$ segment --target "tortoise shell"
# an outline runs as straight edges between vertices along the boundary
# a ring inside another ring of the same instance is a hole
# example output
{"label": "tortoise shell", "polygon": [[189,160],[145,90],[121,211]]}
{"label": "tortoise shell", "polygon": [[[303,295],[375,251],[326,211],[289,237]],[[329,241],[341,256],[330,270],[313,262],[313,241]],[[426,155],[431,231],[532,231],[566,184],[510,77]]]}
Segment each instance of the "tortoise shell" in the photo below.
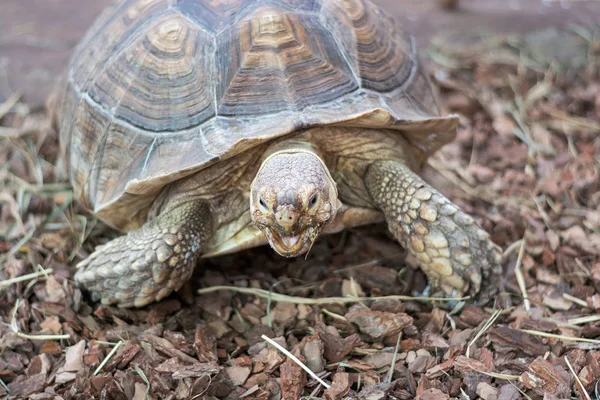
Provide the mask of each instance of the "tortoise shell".
{"label": "tortoise shell", "polygon": [[326,125],[393,129],[404,135],[421,161],[454,138],[457,121],[456,116],[441,116],[429,80],[420,66],[414,42],[398,24],[367,0],[124,0],[115,3],[99,17],[76,48],[58,94],[56,119],[62,150],[77,199],[111,224],[111,215],[126,215],[149,205],[164,185],[266,142],[301,129]]}

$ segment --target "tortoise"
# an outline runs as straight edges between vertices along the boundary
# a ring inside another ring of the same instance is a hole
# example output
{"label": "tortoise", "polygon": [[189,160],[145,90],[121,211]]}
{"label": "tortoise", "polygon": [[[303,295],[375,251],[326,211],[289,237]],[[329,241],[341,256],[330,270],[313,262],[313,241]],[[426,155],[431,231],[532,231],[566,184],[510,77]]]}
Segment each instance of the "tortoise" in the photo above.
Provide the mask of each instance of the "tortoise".
{"label": "tortoise", "polygon": [[97,301],[122,307],[140,307],[162,299],[181,287],[202,259],[267,244],[284,258],[305,254],[320,235],[375,222],[386,221],[390,232],[414,257],[429,279],[429,293],[450,296],[467,294],[484,303],[497,293],[496,281],[501,272],[501,251],[476,221],[418,176],[427,158],[456,136],[458,115],[442,115],[432,83],[423,69],[413,37],[369,0],[124,0],[115,2],[100,15],[76,47],[53,101],[55,127],[76,200],[123,234],[97,248],[77,266],[75,281]]}

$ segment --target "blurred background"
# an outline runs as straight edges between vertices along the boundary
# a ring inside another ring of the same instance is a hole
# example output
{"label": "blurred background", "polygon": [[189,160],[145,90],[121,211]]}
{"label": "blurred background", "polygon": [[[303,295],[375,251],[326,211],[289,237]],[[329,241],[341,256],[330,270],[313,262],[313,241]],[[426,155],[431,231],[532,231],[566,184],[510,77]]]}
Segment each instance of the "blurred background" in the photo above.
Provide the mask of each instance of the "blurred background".
{"label": "blurred background", "polygon": [[[30,104],[42,104],[57,73],[64,68],[73,47],[103,8],[109,4],[110,0],[83,1],[79,0],[1,0],[0,5],[0,102],[17,89],[24,93],[23,99]],[[396,0],[374,0],[392,16],[400,20],[409,31],[413,32],[421,46],[428,42],[432,36],[441,34],[458,42],[463,39],[465,33],[481,30],[498,33],[531,31],[549,27],[561,28],[573,24],[588,25],[600,20],[600,1],[595,0]]]}

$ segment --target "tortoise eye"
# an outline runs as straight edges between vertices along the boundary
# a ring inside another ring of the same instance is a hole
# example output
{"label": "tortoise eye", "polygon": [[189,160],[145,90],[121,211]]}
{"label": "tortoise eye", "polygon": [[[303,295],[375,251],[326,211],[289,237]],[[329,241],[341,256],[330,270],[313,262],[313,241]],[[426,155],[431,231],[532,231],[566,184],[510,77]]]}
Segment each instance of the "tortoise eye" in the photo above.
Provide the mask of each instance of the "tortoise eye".
{"label": "tortoise eye", "polygon": [[268,208],[266,203],[262,197],[260,197],[259,200],[259,204],[262,210],[264,211],[268,211]]}
{"label": "tortoise eye", "polygon": [[309,208],[311,208],[315,207],[318,202],[318,197],[319,199],[318,193],[314,193],[309,200]]}

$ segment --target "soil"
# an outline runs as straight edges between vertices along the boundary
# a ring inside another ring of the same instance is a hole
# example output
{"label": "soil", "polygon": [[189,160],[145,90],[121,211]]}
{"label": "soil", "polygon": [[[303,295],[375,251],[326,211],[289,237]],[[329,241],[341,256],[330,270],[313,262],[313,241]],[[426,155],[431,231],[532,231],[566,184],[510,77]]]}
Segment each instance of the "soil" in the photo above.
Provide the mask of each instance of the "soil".
{"label": "soil", "polygon": [[[0,3],[0,399],[394,399],[599,399],[600,361],[600,31],[600,8],[590,2],[544,1],[462,1],[456,10],[443,9],[438,1],[378,2],[415,34],[444,111],[461,115],[456,140],[431,158],[422,175],[478,221],[504,250],[503,277],[498,283],[500,291],[492,303],[433,301],[409,297],[426,287],[426,278],[382,223],[325,237],[317,242],[306,259],[283,260],[267,246],[205,261],[184,288],[163,301],[141,309],[124,310],[93,303],[72,281],[75,265],[99,245],[119,235],[75,203],[58,154],[57,140],[42,106],[57,74],[64,68],[73,46],[107,1],[11,0]],[[277,348],[269,339],[291,352],[303,366]]]}

